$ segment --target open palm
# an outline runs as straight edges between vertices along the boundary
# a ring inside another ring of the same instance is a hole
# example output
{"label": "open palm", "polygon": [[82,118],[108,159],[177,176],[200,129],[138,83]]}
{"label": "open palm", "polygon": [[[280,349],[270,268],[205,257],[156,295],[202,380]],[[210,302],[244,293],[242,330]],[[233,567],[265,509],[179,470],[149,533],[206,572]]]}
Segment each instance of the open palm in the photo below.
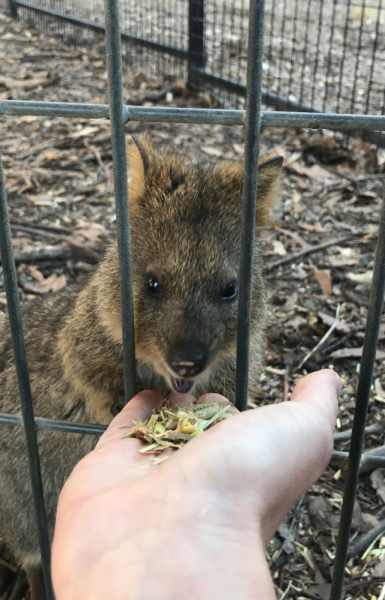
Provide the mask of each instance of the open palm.
{"label": "open palm", "polygon": [[[163,398],[148,390],[137,395],[112,422],[94,450],[78,464],[64,487],[59,502],[52,557],[53,580],[57,600],[127,600],[222,599],[276,598],[264,555],[264,548],[292,505],[321,474],[331,456],[340,382],[334,371],[324,370],[306,377],[296,386],[291,402],[265,407],[239,414],[234,407],[229,408],[234,416],[221,422],[174,453],[168,449],[162,456],[170,455],[161,464],[153,465],[158,456],[138,453],[143,443],[136,439],[122,439],[136,420],[149,418],[152,410],[160,407]],[[191,395],[172,394],[171,401],[179,405],[191,403],[194,399]],[[226,398],[209,393],[198,401],[227,403]]]}

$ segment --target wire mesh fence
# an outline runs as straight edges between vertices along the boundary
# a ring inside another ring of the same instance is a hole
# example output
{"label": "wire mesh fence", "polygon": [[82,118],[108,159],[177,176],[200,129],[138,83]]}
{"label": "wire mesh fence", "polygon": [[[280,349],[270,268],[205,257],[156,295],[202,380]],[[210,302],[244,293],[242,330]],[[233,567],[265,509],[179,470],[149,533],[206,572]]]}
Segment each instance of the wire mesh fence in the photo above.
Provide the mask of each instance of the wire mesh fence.
{"label": "wire mesh fence", "polygon": [[[262,87],[265,93],[263,99],[266,104],[282,109],[286,106],[293,109],[330,111],[344,113],[385,114],[385,83],[382,65],[385,58],[385,7],[382,0],[309,0],[305,3],[295,0],[267,0],[266,9]],[[154,76],[164,74],[173,79],[181,78],[186,79],[189,72],[191,82],[199,83],[209,90],[216,90],[215,95],[228,107],[242,107],[244,103],[246,77],[249,0],[120,0],[122,31],[126,34],[123,47],[126,64]],[[79,44],[92,41],[98,29],[103,31],[104,15],[103,0],[36,0],[32,3],[14,0],[10,2],[19,17],[38,29],[61,37],[68,42]],[[191,77],[191,61],[200,73],[200,77]]]}

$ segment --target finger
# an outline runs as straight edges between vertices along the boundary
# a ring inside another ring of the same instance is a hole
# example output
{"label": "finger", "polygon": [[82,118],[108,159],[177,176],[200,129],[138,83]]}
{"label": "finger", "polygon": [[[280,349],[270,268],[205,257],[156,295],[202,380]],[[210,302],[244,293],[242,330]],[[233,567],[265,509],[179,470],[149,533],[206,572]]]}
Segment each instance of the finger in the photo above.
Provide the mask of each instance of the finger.
{"label": "finger", "polygon": [[171,392],[168,397],[169,401],[170,401],[172,406],[179,406],[177,407],[187,406],[196,403],[197,401],[194,395],[189,393],[183,393],[183,394],[175,392]]}
{"label": "finger", "polygon": [[306,403],[314,410],[315,409],[328,418],[333,429],[334,427],[338,409],[338,397],[341,393],[342,384],[338,375],[333,370],[325,369],[308,375],[299,381],[295,387],[291,398],[291,402]]}
{"label": "finger", "polygon": [[198,398],[198,403],[207,403],[216,402],[222,407],[229,405],[230,409],[227,412],[227,414],[238,414],[239,412],[237,408],[225,397],[219,394],[213,393],[207,393]]}
{"label": "finger", "polygon": [[151,416],[153,410],[159,410],[162,404],[163,400],[161,395],[155,392],[149,390],[145,390],[136,395],[122,410],[113,420],[106,431],[101,437],[97,445],[98,448],[104,443],[120,439],[133,427],[133,421],[145,420]]}

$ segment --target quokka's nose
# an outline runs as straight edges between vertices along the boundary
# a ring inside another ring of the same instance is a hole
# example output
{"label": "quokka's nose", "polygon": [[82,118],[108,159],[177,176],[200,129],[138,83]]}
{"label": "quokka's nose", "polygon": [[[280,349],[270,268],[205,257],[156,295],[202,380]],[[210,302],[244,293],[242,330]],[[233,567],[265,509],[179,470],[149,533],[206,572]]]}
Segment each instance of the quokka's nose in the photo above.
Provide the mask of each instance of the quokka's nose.
{"label": "quokka's nose", "polygon": [[207,356],[204,349],[201,346],[194,342],[190,342],[182,345],[175,346],[172,352],[171,357],[170,364],[175,373],[182,378],[189,378],[198,374],[204,370],[207,360]]}

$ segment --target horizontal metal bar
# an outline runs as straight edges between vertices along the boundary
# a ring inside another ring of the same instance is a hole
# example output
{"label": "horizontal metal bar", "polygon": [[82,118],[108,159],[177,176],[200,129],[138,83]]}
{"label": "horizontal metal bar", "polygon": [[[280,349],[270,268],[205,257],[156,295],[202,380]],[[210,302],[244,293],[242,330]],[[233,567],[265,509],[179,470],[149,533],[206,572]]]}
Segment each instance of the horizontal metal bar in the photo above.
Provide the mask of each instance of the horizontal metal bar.
{"label": "horizontal metal bar", "polygon": [[[274,107],[275,111],[322,114],[326,114],[321,110],[288,98],[279,94],[262,90],[262,102],[268,106]],[[246,97],[246,86],[239,81],[223,77],[217,74],[209,72],[203,69],[195,69],[197,79],[201,82],[207,83],[219,89],[222,89],[242,97]],[[361,136],[363,140],[373,143],[385,148],[385,134],[380,131],[359,130],[358,126],[353,128],[356,134]]]}
{"label": "horizontal metal bar", "polygon": [[[14,6],[31,10],[37,13],[47,15],[59,20],[89,29],[105,35],[105,26],[96,22],[69,14],[39,6],[33,3],[25,2],[21,0],[13,0]],[[182,59],[187,59],[188,54],[187,50],[157,42],[149,38],[134,35],[132,33],[122,31],[121,36],[122,40],[160,52]]]}
{"label": "horizontal metal bar", "polygon": [[[90,435],[101,435],[108,427],[101,425],[80,423],[42,418],[35,417],[35,427],[37,431],[42,430],[51,430],[69,433],[80,433]],[[18,427],[23,426],[23,421],[22,416],[10,414],[0,413],[0,425],[5,425]]]}
{"label": "horizontal metal bar", "polygon": [[109,118],[109,106],[100,104],[84,104],[76,103],[54,102],[23,101],[15,100],[0,100],[0,114],[11,115],[21,115],[44,116],[76,118]]}
{"label": "horizontal metal bar", "polygon": [[[104,425],[74,422],[50,419],[35,417],[35,426],[37,431],[46,430],[59,431],[65,433],[73,433],[89,435],[102,435],[108,427]],[[361,464],[360,468],[385,468],[385,456],[366,455],[364,454],[361,460]],[[0,413],[0,425],[19,427],[23,427],[23,420],[21,416],[12,414]],[[334,451],[331,461],[340,466],[347,461],[349,454],[346,452]]]}
{"label": "horizontal metal bar", "polygon": [[[295,127],[351,130],[364,129],[372,131],[385,131],[385,116],[379,115],[351,115],[328,113],[302,113],[271,111],[263,111],[261,115],[261,127]],[[242,110],[204,109],[165,107],[124,106],[126,119],[133,121],[156,122],[203,123],[208,124],[243,125],[245,112]],[[0,114],[17,115],[53,116],[80,118],[109,118],[109,105],[25,101],[11,100],[0,100]]]}
{"label": "horizontal metal bar", "polygon": [[365,129],[373,131],[385,131],[385,116],[381,115],[357,115],[326,113],[306,113],[267,111],[263,113],[262,126],[287,127],[285,126],[298,127],[308,127],[314,129],[320,128],[331,129],[339,129],[348,130]]}
{"label": "horizontal metal bar", "polygon": [[132,121],[157,122],[201,123],[209,124],[238,125],[242,125],[244,121],[244,111],[238,110],[212,109],[179,108],[169,107],[148,107],[130,106],[126,108],[127,118]]}

